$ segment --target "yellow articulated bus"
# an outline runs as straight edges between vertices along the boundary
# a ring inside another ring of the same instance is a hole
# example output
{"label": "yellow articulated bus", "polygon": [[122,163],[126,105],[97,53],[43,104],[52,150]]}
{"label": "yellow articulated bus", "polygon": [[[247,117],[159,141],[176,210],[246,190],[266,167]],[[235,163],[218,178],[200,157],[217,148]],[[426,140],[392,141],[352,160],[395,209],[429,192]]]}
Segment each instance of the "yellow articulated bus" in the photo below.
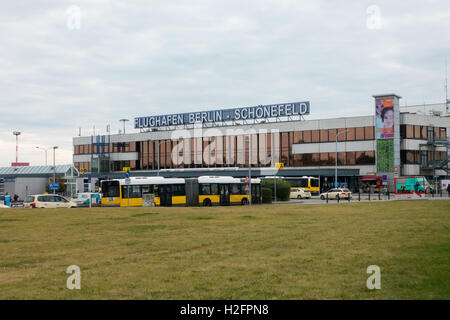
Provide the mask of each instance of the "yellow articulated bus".
{"label": "yellow articulated bus", "polygon": [[320,193],[320,179],[317,177],[302,176],[304,177],[283,177],[283,179],[290,182],[291,184],[291,189],[301,188],[310,191],[312,195],[319,195]]}
{"label": "yellow articulated bus", "polygon": [[[201,176],[197,178],[167,178],[159,177],[131,177],[127,185],[125,179],[104,180],[101,185],[102,191],[102,206],[143,206],[143,194],[154,194],[154,202],[156,206],[199,206],[226,205],[239,204],[244,205],[249,203],[248,190],[244,179],[221,176]],[[262,203],[260,179],[252,179],[252,203]]]}
{"label": "yellow articulated bus", "polygon": [[[192,188],[194,191],[193,196],[196,197],[195,190],[196,188],[198,191],[198,205],[208,206],[215,205],[232,205],[236,204],[241,205],[245,205],[249,204],[248,190],[244,179],[225,176],[201,176],[197,179],[194,179],[191,183],[195,184],[198,183],[198,188],[194,187]],[[252,203],[261,203],[261,188],[260,179],[255,178],[251,179],[252,185]]]}
{"label": "yellow articulated bus", "polygon": [[125,179],[104,180],[101,185],[102,197],[102,206],[143,206],[143,194],[155,194],[154,201],[156,206],[182,206],[186,205],[185,180],[181,178],[166,178],[158,176],[154,177],[131,177],[128,185]]}

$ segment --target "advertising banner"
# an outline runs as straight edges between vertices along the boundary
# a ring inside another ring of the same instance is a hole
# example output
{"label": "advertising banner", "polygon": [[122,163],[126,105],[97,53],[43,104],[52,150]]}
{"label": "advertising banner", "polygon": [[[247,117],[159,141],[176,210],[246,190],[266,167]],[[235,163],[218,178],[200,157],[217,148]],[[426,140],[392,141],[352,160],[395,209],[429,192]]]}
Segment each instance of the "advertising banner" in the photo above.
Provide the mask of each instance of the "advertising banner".
{"label": "advertising banner", "polygon": [[394,98],[377,98],[376,101],[376,112],[375,116],[376,122],[376,139],[394,139]]}

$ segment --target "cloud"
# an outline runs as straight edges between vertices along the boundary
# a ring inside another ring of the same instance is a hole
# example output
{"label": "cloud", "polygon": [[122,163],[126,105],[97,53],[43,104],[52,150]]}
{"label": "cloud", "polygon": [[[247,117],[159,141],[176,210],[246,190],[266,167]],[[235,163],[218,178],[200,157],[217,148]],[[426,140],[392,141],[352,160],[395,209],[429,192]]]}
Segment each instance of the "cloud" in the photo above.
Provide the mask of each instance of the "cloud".
{"label": "cloud", "polygon": [[[403,3],[388,1],[273,1],[140,1],[58,1],[42,0],[29,3],[17,1],[3,4],[0,14],[0,69],[2,76],[0,80],[0,146],[4,151],[0,156],[0,166],[8,166],[14,158],[15,144],[13,130],[21,130],[19,160],[38,165],[44,162],[43,152],[36,149],[35,145],[48,146],[58,145],[56,163],[70,163],[72,159],[72,140],[81,126],[83,136],[93,132],[104,133],[108,123],[114,133],[123,126],[118,119],[139,116],[294,101],[311,100],[312,118],[373,114],[372,93],[394,92],[406,98],[409,104],[443,101],[444,57],[449,56],[450,38],[450,13],[447,1],[410,1]],[[382,24],[380,29],[367,29],[367,8],[374,4],[379,6]],[[81,9],[81,29],[68,29],[68,10],[71,5]],[[130,120],[127,131],[132,132]]]}

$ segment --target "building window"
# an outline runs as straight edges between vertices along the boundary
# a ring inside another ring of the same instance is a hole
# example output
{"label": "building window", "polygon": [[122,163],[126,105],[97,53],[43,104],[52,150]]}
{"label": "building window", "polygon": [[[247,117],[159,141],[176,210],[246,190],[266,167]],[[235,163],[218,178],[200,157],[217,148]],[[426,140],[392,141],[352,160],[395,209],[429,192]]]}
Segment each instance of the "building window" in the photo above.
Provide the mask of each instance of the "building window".
{"label": "building window", "polygon": [[349,165],[355,165],[356,163],[356,152],[347,152],[346,157],[346,164]]}
{"label": "building window", "polygon": [[316,143],[320,142],[320,131],[318,130],[312,130],[311,133],[311,142]]}
{"label": "building window", "polygon": [[364,140],[364,127],[359,127],[355,128],[355,140],[361,141],[359,140]]}
{"label": "building window", "polygon": [[303,137],[304,143],[311,143],[311,130],[306,130],[308,131],[303,131]]}
{"label": "building window", "polygon": [[409,139],[413,139],[414,137],[414,126],[412,125],[406,125],[406,138]]}
{"label": "building window", "polygon": [[348,128],[347,135],[347,141],[354,141],[356,138],[356,128]]}
{"label": "building window", "polygon": [[320,142],[327,142],[329,141],[328,136],[328,130],[326,130],[322,129],[321,131],[320,129]]}
{"label": "building window", "polygon": [[375,135],[374,130],[375,132],[375,127],[373,126],[368,126],[370,127],[365,127],[365,140],[373,140],[375,139]]}

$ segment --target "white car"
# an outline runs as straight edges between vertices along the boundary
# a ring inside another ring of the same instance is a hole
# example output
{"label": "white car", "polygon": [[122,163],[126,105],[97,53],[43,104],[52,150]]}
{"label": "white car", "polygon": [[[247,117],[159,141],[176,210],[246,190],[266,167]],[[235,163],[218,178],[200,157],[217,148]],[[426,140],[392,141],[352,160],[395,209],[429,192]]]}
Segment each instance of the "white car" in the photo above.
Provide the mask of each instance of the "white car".
{"label": "white car", "polygon": [[24,203],[24,208],[74,208],[77,206],[75,202],[71,201],[64,197],[56,194],[42,194],[40,195],[30,195],[25,198]]}
{"label": "white car", "polygon": [[320,199],[325,200],[327,197],[327,193],[328,195],[328,199],[336,199],[334,200],[341,199],[352,199],[352,193],[349,189],[345,188],[333,188],[327,192],[320,194]]}
{"label": "white car", "polygon": [[300,188],[292,188],[290,194],[290,199],[311,199],[311,194],[308,190]]}

